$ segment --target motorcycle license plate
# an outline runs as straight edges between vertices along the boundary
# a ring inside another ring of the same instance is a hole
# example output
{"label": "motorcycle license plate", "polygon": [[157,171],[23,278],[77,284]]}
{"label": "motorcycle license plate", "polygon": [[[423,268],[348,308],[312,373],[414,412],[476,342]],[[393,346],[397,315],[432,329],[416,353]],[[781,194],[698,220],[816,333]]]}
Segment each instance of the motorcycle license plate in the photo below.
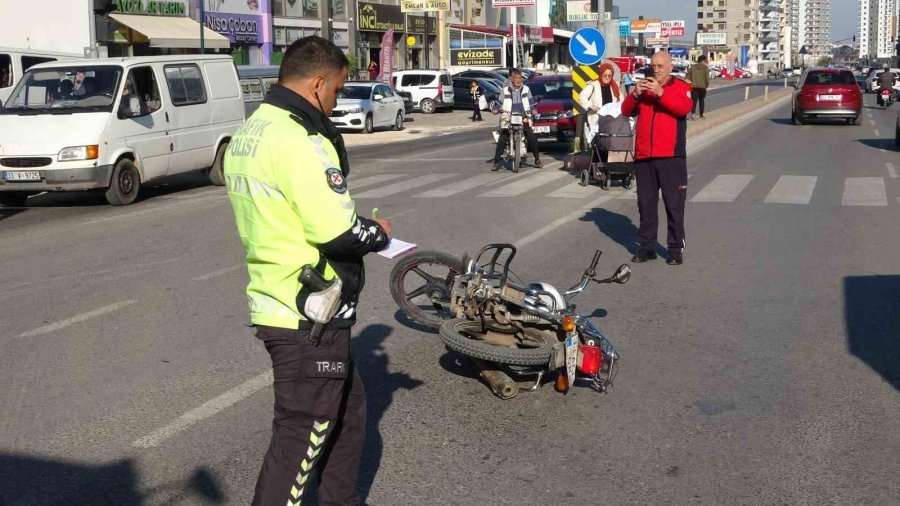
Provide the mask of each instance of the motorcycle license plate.
{"label": "motorcycle license plate", "polygon": [[522,125],[523,121],[523,120],[522,116],[517,115],[513,115],[510,119],[510,123],[513,125]]}
{"label": "motorcycle license plate", "polygon": [[40,171],[4,171],[3,174],[3,179],[7,181],[41,181]]}
{"label": "motorcycle license plate", "polygon": [[578,349],[578,339],[577,335],[567,336],[565,343],[566,345],[565,351],[566,363],[566,371],[570,386],[574,386],[574,380],[576,376],[576,372]]}
{"label": "motorcycle license plate", "polygon": [[841,99],[841,95],[818,95],[818,99],[821,101],[840,101]]}
{"label": "motorcycle license plate", "polygon": [[533,131],[538,134],[545,133],[550,133],[552,127],[548,126],[533,126]]}

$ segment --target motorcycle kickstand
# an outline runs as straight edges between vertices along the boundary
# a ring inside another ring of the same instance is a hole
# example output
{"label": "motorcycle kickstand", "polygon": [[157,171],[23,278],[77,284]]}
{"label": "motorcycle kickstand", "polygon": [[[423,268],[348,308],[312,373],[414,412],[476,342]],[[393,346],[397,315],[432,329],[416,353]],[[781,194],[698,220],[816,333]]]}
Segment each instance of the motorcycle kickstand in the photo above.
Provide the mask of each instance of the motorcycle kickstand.
{"label": "motorcycle kickstand", "polygon": [[544,371],[541,371],[537,373],[537,377],[534,384],[531,388],[526,391],[530,392],[533,392],[537,390],[541,385],[542,378],[544,374]]}

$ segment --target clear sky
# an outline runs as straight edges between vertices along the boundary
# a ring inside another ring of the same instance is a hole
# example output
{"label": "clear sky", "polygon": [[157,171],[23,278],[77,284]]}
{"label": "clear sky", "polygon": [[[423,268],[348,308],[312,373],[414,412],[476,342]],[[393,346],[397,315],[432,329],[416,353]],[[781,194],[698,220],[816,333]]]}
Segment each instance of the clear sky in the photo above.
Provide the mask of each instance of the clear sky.
{"label": "clear sky", "polygon": [[[687,38],[692,38],[696,27],[697,5],[696,0],[613,0],[620,9],[620,16],[634,18],[642,15],[647,19],[663,19],[684,20],[687,28]],[[831,37],[832,41],[849,38],[858,32],[858,0],[832,0],[832,18]]]}

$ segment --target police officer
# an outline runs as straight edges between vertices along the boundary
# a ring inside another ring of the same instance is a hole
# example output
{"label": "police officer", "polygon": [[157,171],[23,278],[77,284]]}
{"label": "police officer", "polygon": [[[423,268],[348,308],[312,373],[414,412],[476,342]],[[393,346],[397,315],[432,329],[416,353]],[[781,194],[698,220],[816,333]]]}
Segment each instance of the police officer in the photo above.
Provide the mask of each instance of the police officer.
{"label": "police officer", "polygon": [[[387,248],[391,231],[390,222],[358,216],[347,185],[349,166],[342,138],[328,118],[347,77],[348,60],[340,49],[321,37],[307,37],[293,42],[284,55],[277,85],[273,86],[263,103],[234,136],[225,158],[225,178],[241,241],[245,249],[250,279],[247,289],[251,321],[272,359],[275,401],[272,439],[259,474],[253,505],[300,505],[314,469],[318,471],[320,505],[359,504],[355,486],[365,431],[365,393],[350,354],[350,328],[356,320],[358,297],[364,281],[363,255]],[[334,297],[335,291],[318,291],[310,282],[305,285],[298,279],[312,268],[320,281],[339,288],[339,302]],[[337,309],[323,329],[317,327],[309,315],[319,313],[332,301]]]}

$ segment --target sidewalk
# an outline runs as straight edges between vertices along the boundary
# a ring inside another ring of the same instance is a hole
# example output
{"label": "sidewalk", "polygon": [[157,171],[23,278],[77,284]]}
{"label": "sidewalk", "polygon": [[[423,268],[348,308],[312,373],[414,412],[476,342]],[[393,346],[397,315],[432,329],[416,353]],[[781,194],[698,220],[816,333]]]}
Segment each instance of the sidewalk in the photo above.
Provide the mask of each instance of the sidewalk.
{"label": "sidewalk", "polygon": [[471,122],[472,111],[468,109],[459,109],[429,114],[425,114],[417,112],[412,113],[405,118],[404,129],[400,131],[396,131],[385,128],[381,128],[370,134],[351,132],[343,132],[344,142],[347,147],[363,146],[408,141],[448,134],[466,130],[485,129],[496,128],[497,118],[488,112],[482,111],[483,122]]}

